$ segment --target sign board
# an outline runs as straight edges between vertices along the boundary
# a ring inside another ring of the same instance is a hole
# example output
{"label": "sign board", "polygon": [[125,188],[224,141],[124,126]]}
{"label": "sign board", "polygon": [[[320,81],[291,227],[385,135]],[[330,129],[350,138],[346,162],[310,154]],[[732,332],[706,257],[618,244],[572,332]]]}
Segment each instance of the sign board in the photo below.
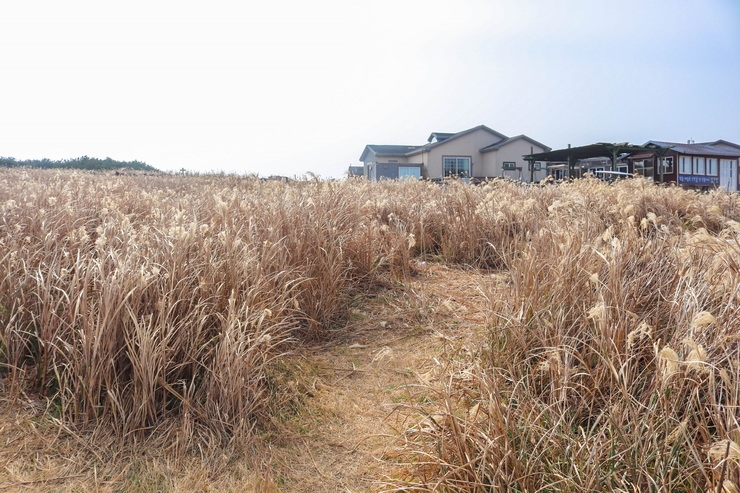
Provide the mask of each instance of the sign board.
{"label": "sign board", "polygon": [[678,182],[684,184],[709,185],[719,185],[719,177],[713,176],[707,176],[685,175],[679,175]]}

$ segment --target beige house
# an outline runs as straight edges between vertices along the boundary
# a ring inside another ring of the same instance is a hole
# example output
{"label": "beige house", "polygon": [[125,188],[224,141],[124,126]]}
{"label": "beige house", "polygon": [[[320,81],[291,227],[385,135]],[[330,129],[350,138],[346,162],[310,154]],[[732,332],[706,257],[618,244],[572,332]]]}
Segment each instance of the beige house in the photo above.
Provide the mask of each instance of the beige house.
{"label": "beige house", "polygon": [[426,144],[418,146],[398,145],[366,145],[360,159],[364,168],[364,176],[370,180],[393,179],[409,177],[426,178],[435,180],[450,177],[479,180],[488,178],[501,177],[525,181],[540,181],[548,175],[544,164],[534,163],[534,170],[530,170],[530,164],[522,158],[532,153],[549,152],[550,148],[524,135],[508,137],[485,126],[481,125],[470,129],[456,133],[445,133],[435,132],[430,135]]}

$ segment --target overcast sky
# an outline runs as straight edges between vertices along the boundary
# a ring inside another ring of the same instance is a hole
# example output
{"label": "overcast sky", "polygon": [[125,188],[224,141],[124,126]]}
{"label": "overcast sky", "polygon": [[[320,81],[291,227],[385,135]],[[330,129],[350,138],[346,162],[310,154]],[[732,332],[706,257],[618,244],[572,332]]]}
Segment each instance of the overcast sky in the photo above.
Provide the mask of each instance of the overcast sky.
{"label": "overcast sky", "polygon": [[604,141],[618,142],[740,140],[740,0],[454,0],[224,1],[150,0],[104,1],[19,0],[0,3],[0,157],[61,159],[82,156],[144,161],[160,169],[296,175],[311,171],[325,177],[342,177],[349,164],[357,164],[365,144],[423,144],[432,131],[453,132],[484,124],[506,135],[526,134],[553,148]]}

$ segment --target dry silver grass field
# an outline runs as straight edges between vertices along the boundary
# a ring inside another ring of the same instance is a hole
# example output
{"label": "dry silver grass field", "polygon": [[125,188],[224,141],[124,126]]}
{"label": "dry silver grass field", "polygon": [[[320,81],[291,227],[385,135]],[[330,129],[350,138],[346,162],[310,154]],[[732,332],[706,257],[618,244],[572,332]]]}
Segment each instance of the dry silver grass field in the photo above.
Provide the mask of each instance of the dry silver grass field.
{"label": "dry silver grass field", "polygon": [[592,180],[536,188],[495,181],[484,186],[305,181],[288,184],[227,176],[115,176],[89,173],[0,170],[0,466],[0,490],[113,491],[594,491],[735,491],[740,481],[738,309],[740,204],[736,195],[718,192],[703,195],[635,180],[611,186]]}

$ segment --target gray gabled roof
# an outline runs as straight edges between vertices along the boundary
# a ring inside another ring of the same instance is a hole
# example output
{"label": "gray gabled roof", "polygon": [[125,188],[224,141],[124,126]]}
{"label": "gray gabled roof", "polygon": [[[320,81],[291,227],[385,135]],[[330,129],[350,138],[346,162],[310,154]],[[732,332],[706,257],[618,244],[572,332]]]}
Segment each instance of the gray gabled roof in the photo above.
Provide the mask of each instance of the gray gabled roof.
{"label": "gray gabled roof", "polygon": [[690,144],[676,143],[650,140],[647,144],[653,144],[665,147],[670,146],[671,150],[682,154],[697,155],[709,155],[735,157],[740,157],[740,146],[736,144],[727,141],[719,140],[715,142]]}
{"label": "gray gabled roof", "polygon": [[[480,125],[457,133],[451,133],[433,132],[428,139],[430,143],[421,146],[399,145],[366,145],[360,157],[360,161],[364,161],[367,155],[370,151],[374,152],[376,156],[385,157],[405,157],[415,155],[424,152],[441,145],[479,130],[483,130],[500,139],[500,141],[495,143],[480,150],[482,152],[486,152],[495,150],[509,143],[520,139],[524,139],[529,142],[543,149],[550,150],[550,148],[527,136],[521,135],[511,138],[484,125]],[[431,143],[434,137],[437,137],[437,142]]]}
{"label": "gray gabled roof", "polygon": [[414,155],[428,150],[469,134],[479,130],[484,130],[503,140],[508,138],[507,136],[496,131],[484,125],[481,125],[453,134],[445,140],[420,146],[406,154],[407,156]]}
{"label": "gray gabled roof", "polygon": [[714,145],[721,145],[733,147],[739,149],[740,149],[740,144],[737,144],[721,139],[718,140],[711,144]]}
{"label": "gray gabled roof", "polygon": [[506,145],[518,140],[524,140],[543,149],[544,152],[549,152],[551,148],[527,136],[522,134],[517,136],[506,139],[491,145],[485,147],[479,150],[483,153],[489,152],[497,150]]}
{"label": "gray gabled roof", "polygon": [[421,146],[401,145],[366,145],[360,157],[359,161],[364,161],[368,151],[372,150],[377,156],[390,157],[400,157],[405,156],[410,152]]}
{"label": "gray gabled roof", "polygon": [[432,143],[432,141],[435,137],[439,143],[440,142],[446,140],[456,134],[453,133],[432,132],[427,140],[428,143]]}

